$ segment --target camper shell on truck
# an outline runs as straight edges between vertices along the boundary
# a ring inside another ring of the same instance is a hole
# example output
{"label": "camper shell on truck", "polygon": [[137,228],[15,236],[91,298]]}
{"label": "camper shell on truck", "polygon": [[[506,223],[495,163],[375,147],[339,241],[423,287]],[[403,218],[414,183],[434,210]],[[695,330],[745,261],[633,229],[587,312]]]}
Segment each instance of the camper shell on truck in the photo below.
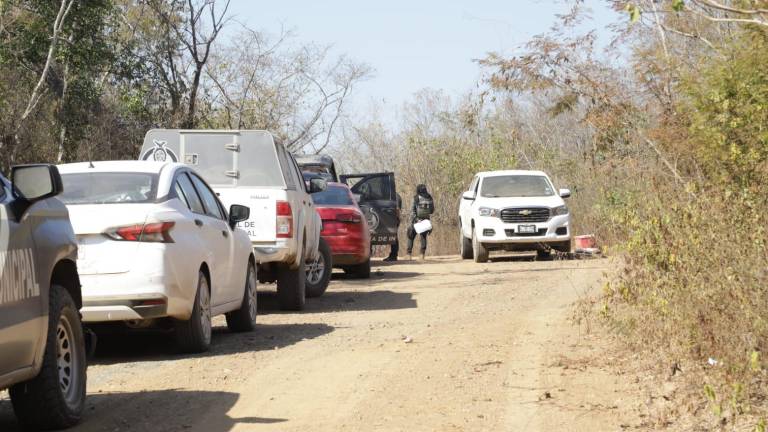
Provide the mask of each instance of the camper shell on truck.
{"label": "camper shell on truck", "polygon": [[257,274],[260,282],[277,282],[278,297],[281,307],[286,310],[299,310],[303,308],[305,296],[320,296],[325,290],[331,277],[330,252],[320,241],[321,222],[310,197],[310,193],[324,190],[326,182],[321,179],[314,180],[307,186],[293,156],[266,130],[194,130],[154,129],[146,134],[140,156],[140,160],[169,161],[180,162],[193,167],[211,186],[226,206],[237,204],[250,207],[250,218],[237,225],[249,234],[258,264]]}

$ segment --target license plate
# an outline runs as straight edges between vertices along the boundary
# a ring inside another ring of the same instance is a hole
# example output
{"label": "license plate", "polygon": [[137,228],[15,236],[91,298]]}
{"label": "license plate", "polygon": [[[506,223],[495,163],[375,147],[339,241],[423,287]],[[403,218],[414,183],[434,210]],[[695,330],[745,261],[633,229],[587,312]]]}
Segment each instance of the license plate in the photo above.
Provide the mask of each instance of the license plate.
{"label": "license plate", "polygon": [[536,225],[518,225],[518,233],[525,234],[532,234],[537,232]]}

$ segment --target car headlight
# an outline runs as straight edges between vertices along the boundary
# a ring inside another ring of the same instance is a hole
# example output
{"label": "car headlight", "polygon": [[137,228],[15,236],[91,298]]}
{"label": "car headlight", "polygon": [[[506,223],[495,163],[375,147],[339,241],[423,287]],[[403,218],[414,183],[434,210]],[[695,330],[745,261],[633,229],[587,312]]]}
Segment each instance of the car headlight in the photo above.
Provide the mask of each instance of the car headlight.
{"label": "car headlight", "polygon": [[499,210],[497,209],[485,207],[480,207],[478,211],[480,216],[497,217],[499,216]]}
{"label": "car headlight", "polygon": [[552,209],[552,215],[554,216],[565,215],[569,214],[569,210],[567,206],[565,205],[561,205],[563,206],[559,206]]}

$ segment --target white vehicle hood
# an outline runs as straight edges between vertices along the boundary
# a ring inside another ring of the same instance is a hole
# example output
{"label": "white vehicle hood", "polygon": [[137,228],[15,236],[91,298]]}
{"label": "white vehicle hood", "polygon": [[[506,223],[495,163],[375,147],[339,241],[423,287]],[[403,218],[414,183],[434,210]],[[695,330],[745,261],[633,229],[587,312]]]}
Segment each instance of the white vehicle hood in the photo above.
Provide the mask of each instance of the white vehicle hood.
{"label": "white vehicle hood", "polygon": [[543,207],[552,208],[564,205],[563,199],[556,195],[546,197],[512,197],[498,198],[478,197],[476,205],[478,207],[480,206],[498,209],[524,207]]}

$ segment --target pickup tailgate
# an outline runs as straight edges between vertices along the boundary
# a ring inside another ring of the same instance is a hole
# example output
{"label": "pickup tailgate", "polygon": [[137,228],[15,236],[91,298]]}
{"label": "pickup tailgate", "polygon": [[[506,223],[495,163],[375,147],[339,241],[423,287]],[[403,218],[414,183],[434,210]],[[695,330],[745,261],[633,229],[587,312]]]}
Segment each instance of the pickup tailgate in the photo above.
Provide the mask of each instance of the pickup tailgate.
{"label": "pickup tailgate", "polygon": [[240,204],[250,208],[250,217],[247,221],[239,223],[238,227],[246,231],[253,243],[276,242],[276,200],[285,200],[285,190],[278,189],[237,188],[217,187],[213,186],[222,202],[227,208],[233,204]]}

